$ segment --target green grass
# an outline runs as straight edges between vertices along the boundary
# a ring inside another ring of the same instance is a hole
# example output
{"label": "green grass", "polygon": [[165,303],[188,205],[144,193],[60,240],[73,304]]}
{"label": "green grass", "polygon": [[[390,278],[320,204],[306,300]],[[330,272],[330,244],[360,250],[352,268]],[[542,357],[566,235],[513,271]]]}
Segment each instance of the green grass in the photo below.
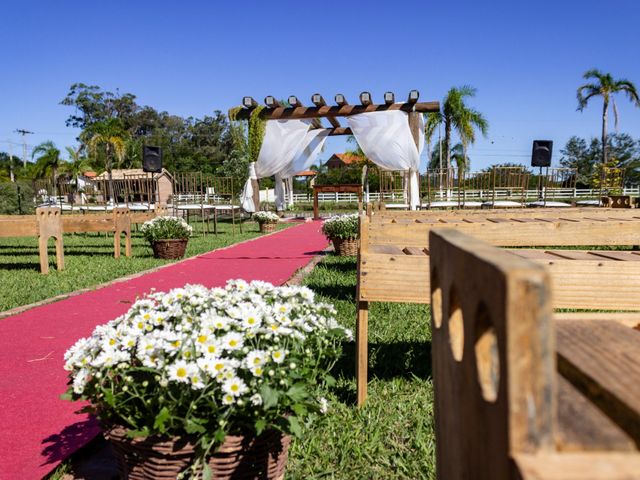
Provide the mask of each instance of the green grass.
{"label": "green grass", "polygon": [[[370,370],[369,397],[365,406],[359,410],[355,405],[355,377],[354,344],[346,344],[344,355],[334,371],[339,381],[330,398],[331,406],[329,414],[305,429],[304,437],[294,441],[287,470],[287,479],[435,479],[435,435],[433,413],[433,391],[431,377],[429,306],[385,303],[373,303],[370,308],[369,342]],[[355,304],[356,266],[355,259],[330,256],[320,263],[303,282],[321,296],[321,300],[333,303],[337,307],[340,323],[355,328]]]}
{"label": "green grass", "polygon": [[[0,238],[0,311],[32,303],[58,295],[93,286],[125,276],[170,263],[176,261],[155,259],[148,243],[136,232],[132,232],[132,256],[115,259],[113,255],[113,237],[104,233],[68,234],[64,236],[65,270],[57,271],[55,265],[55,250],[51,239],[49,249],[50,274],[46,275],[40,274],[37,241],[36,237],[14,238]],[[218,236],[211,234],[204,236],[197,232],[189,241],[185,257],[189,257],[245,240],[260,236],[257,223],[251,222],[244,223],[242,235],[236,225],[236,234],[232,236],[232,227],[230,223],[220,221]],[[281,223],[278,228],[285,228],[293,224]]]}

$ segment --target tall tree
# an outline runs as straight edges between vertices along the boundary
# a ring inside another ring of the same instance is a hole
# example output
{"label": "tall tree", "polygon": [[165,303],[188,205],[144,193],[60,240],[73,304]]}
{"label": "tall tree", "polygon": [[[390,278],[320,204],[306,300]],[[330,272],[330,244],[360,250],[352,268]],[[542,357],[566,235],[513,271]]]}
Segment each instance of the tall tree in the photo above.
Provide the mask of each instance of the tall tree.
{"label": "tall tree", "polygon": [[618,114],[615,101],[614,94],[622,92],[626,94],[630,101],[640,108],[640,98],[636,89],[635,85],[626,79],[614,79],[611,74],[602,72],[596,69],[592,69],[584,73],[583,78],[591,81],[579,87],[577,91],[578,110],[583,111],[586,107],[590,99],[597,96],[601,96],[603,100],[601,145],[603,145],[602,154],[602,164],[606,165],[608,161],[608,154],[607,129],[609,105],[613,106],[614,117],[616,128],[618,123]]}
{"label": "tall tree", "polygon": [[66,149],[68,156],[68,161],[63,166],[64,170],[73,177],[76,191],[78,191],[78,177],[89,168],[89,163],[87,158],[82,155],[80,147],[75,149],[72,147],[67,146]]}
{"label": "tall tree", "polygon": [[116,201],[114,194],[112,172],[114,159],[119,163],[123,162],[126,150],[126,140],[127,136],[120,123],[115,118],[110,120],[96,124],[87,132],[88,139],[86,140],[90,152],[95,156],[99,155],[100,149],[104,149],[104,152],[106,160],[105,165],[108,176],[108,180],[111,200],[115,203]]}
{"label": "tall tree", "polygon": [[[427,158],[429,159],[429,163],[431,166],[432,158],[432,143],[433,137],[437,129],[439,128],[443,121],[443,117],[442,113],[438,111],[439,112],[432,112],[425,114],[425,128],[424,126],[425,139],[427,146]],[[432,167],[429,168],[442,168],[440,160],[440,148],[439,144],[437,148],[439,153],[438,162]]]}
{"label": "tall tree", "polygon": [[480,112],[472,108],[468,107],[465,103],[465,99],[470,98],[475,96],[477,90],[471,86],[466,85],[459,87],[452,87],[448,92],[443,103],[443,118],[445,126],[445,131],[444,146],[447,166],[451,169],[451,139],[452,131],[455,130],[459,137],[461,143],[465,159],[468,146],[473,144],[476,139],[476,130],[479,130],[483,136],[487,136],[488,126],[488,122]]}
{"label": "tall tree", "polygon": [[57,174],[61,164],[60,151],[52,141],[45,141],[35,147],[32,153],[32,158],[38,157],[36,160],[36,173],[38,177],[42,178],[48,175],[52,175],[54,194],[56,197],[57,181]]}

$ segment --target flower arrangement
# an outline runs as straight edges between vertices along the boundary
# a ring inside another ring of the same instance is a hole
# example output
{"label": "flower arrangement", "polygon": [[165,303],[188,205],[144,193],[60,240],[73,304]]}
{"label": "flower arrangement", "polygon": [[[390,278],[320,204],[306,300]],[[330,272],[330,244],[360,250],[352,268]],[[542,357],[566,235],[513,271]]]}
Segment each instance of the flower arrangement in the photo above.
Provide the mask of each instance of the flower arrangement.
{"label": "flower arrangement", "polygon": [[254,214],[253,217],[259,224],[271,223],[273,224],[278,223],[280,219],[278,215],[275,213],[267,211],[259,211]]}
{"label": "flower arrangement", "polygon": [[344,215],[339,215],[330,217],[323,223],[322,230],[323,234],[330,239],[353,240],[359,238],[359,219],[358,214],[346,214]]}
{"label": "flower arrangement", "polygon": [[182,218],[170,216],[159,216],[145,222],[142,226],[141,231],[145,239],[151,243],[155,241],[169,239],[188,239],[192,233],[192,227]]}
{"label": "flower arrangement", "polygon": [[353,336],[335,322],[335,309],[330,305],[316,302],[312,291],[304,287],[276,287],[265,282],[232,280],[223,288],[208,289],[200,285],[190,285],[163,293],[153,293],[135,302],[127,313],[95,329],[90,337],[81,339],[65,353],[65,369],[69,371],[70,386],[65,398],[90,401],[86,410],[97,415],[105,425],[115,424],[127,427],[131,436],[163,435],[168,436],[190,435],[196,438],[201,462],[228,434],[252,433],[258,435],[269,428],[296,435],[300,433],[302,423],[308,416],[326,411],[326,402],[317,392],[334,381],[328,373],[340,354],[341,342]]}

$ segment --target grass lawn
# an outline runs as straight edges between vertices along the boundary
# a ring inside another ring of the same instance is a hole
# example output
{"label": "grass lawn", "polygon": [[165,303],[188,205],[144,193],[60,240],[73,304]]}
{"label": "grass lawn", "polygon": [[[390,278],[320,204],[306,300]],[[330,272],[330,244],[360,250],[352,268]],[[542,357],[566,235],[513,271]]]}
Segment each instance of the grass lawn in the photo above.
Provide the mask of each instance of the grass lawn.
{"label": "grass lawn", "polygon": [[[369,341],[370,369],[369,397],[363,409],[355,407],[356,398],[354,344],[347,344],[343,356],[334,373],[339,380],[336,388],[330,399],[331,407],[329,414],[320,421],[305,429],[304,437],[294,441],[287,470],[287,479],[435,479],[435,436],[433,412],[433,391],[431,378],[430,331],[429,306],[385,303],[373,303],[370,307]],[[356,264],[355,258],[329,256],[314,269],[303,283],[318,293],[322,300],[333,303],[337,307],[340,323],[355,329],[355,306]]]}
{"label": "grass lawn", "polygon": [[[50,272],[47,276],[40,273],[37,241],[36,237],[14,238],[0,238],[0,312],[9,309],[80,289],[90,287],[125,276],[176,261],[155,259],[150,246],[138,232],[132,232],[132,256],[115,259],[113,255],[113,238],[103,233],[69,234],[64,235],[65,270],[57,271],[55,265],[55,250],[51,239],[49,250]],[[189,257],[245,240],[260,236],[257,223],[247,222],[243,224],[243,234],[236,225],[236,234],[232,236],[232,224],[225,222],[218,222],[219,234],[203,236],[199,233],[199,223],[194,225],[195,235],[190,239],[185,257]],[[281,223],[278,228],[285,228],[294,224]]]}

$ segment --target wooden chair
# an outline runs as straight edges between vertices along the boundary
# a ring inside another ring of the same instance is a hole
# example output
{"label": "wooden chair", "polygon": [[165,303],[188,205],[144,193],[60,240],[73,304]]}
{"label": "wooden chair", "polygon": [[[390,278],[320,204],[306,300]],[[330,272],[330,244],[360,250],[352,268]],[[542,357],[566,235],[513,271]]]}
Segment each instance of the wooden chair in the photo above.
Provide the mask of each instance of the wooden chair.
{"label": "wooden chair", "polygon": [[210,218],[216,208],[209,203],[208,184],[208,180],[204,174],[200,172],[177,172],[173,174],[173,184],[172,207],[175,215],[184,216],[189,223],[191,215],[200,215],[201,219],[206,226],[203,229],[203,234],[207,234],[210,230]]}
{"label": "wooden chair", "polygon": [[483,204],[483,207],[494,208],[515,208],[524,206],[526,199],[526,191],[528,186],[529,174],[524,167],[493,167],[491,173],[491,200]]}
{"label": "wooden chair", "polygon": [[536,201],[528,203],[529,206],[555,208],[570,207],[575,199],[575,193],[577,177],[577,169],[573,168],[551,168],[546,171],[544,175],[536,175],[537,190],[540,194],[540,198]]}
{"label": "wooden chair", "polygon": [[124,181],[126,192],[126,206],[132,211],[149,211],[154,209],[157,202],[157,182],[154,178],[153,173],[133,174],[128,174],[124,173]]}
{"label": "wooden chair", "polygon": [[483,204],[490,200],[492,195],[491,184],[491,172],[469,172],[463,171],[461,177],[461,191],[460,206],[463,208],[481,208]]}
{"label": "wooden chair", "polygon": [[380,202],[385,209],[402,210],[409,210],[408,176],[408,172],[402,171],[394,171],[379,169],[379,188]]}
{"label": "wooden chair", "polygon": [[218,234],[218,219],[225,216],[232,218],[232,233],[235,234],[236,220],[239,220],[240,231],[242,234],[242,210],[240,206],[234,186],[234,179],[231,177],[214,177],[207,177],[207,196],[208,204],[213,207],[214,223],[214,234]]}
{"label": "wooden chair", "polygon": [[421,208],[431,209],[442,208],[458,208],[461,206],[460,189],[460,181],[458,169],[453,168],[451,169],[435,169],[427,170],[425,174],[422,178],[422,191],[426,196],[421,204]]}
{"label": "wooden chair", "polygon": [[567,479],[616,480],[640,478],[640,332],[607,318],[607,314],[583,320],[577,313],[572,320],[554,320],[550,277],[545,268],[456,231],[447,229],[430,232],[431,258],[432,359],[435,406],[437,478],[452,480],[554,480]]}

